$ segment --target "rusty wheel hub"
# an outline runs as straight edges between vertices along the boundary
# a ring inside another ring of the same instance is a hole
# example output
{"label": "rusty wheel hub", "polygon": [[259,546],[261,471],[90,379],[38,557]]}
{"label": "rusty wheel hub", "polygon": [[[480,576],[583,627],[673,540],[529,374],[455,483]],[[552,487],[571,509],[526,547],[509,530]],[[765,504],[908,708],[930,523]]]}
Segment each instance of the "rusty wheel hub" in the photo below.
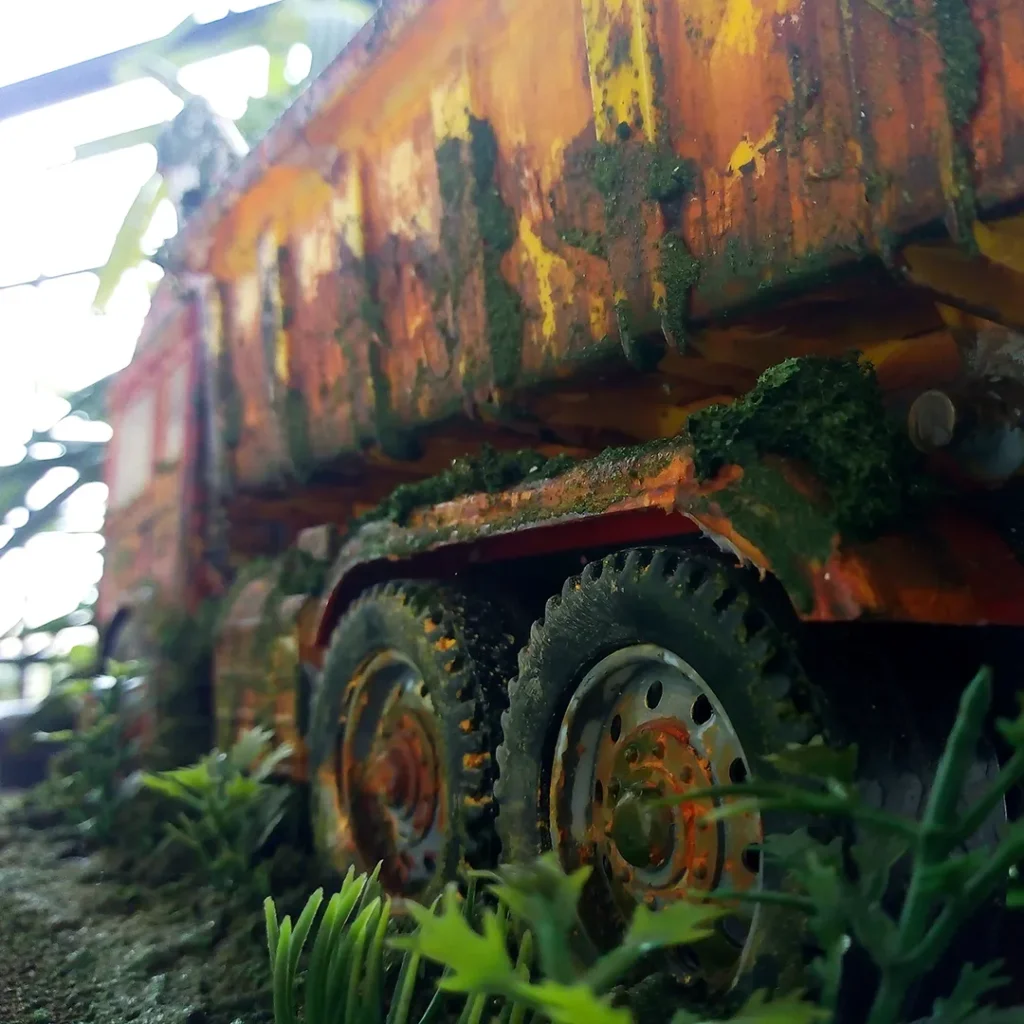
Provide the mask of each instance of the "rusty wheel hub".
{"label": "rusty wheel hub", "polygon": [[[748,762],[732,725],[709,685],[683,659],[660,647],[640,644],[608,655],[587,674],[566,710],[557,742],[549,792],[550,826],[567,869],[593,862],[596,883],[618,914],[620,928],[640,902],[655,909],[700,891],[722,888],[740,891],[760,886],[759,845],[763,837],[760,815],[752,812],[711,822],[706,820],[711,804],[686,800],[687,794],[711,784],[742,783],[748,776]],[[757,914],[740,905],[723,923],[717,937],[684,955],[684,973],[698,972],[717,988],[729,985],[750,945]]]}
{"label": "rusty wheel hub", "polygon": [[442,852],[446,784],[439,754],[441,747],[433,707],[418,669],[407,659],[392,650],[373,656],[352,683],[347,723],[339,750],[343,800],[351,816],[351,827],[360,856],[367,868],[383,861],[381,876],[386,888],[397,894],[414,895],[433,875]]}

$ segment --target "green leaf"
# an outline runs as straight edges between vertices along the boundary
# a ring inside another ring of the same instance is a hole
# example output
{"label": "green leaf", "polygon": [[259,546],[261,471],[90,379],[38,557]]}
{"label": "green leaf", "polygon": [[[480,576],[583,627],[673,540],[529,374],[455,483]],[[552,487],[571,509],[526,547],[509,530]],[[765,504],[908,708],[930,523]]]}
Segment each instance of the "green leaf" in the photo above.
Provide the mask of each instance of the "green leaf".
{"label": "green leaf", "polygon": [[780,773],[816,780],[833,779],[842,783],[852,783],[855,775],[858,751],[855,745],[844,748],[834,748],[827,746],[822,736],[818,735],[806,744],[788,744],[782,752],[765,756],[764,760],[772,764]]}
{"label": "green leaf", "polygon": [[271,897],[267,897],[264,902],[266,930],[271,968],[273,970],[275,962],[279,938],[279,928],[275,904]]}
{"label": "green leaf", "polygon": [[726,909],[712,904],[678,901],[654,912],[641,904],[637,906],[622,945],[635,947],[646,952],[653,949],[699,942],[713,934],[715,921],[729,913]]}
{"label": "green leaf", "polygon": [[1015,747],[1024,747],[1024,691],[1018,693],[1017,698],[1021,710],[1015,719],[1000,718],[996,723],[996,727],[1005,739]]}
{"label": "green leaf", "polygon": [[806,1001],[801,993],[794,993],[770,1000],[765,992],[759,991],[753,993],[741,1009],[730,1018],[730,1024],[814,1024],[828,1020],[831,1016],[829,1011],[813,1003]]}
{"label": "green leaf", "polygon": [[362,1015],[356,1015],[361,989],[360,981],[364,970],[364,952],[371,934],[375,931],[378,918],[382,911],[381,899],[377,896],[365,909],[353,926],[353,941],[351,961],[349,968],[348,988],[343,1020],[348,1024],[364,1020]]}
{"label": "green leaf", "polygon": [[292,927],[291,918],[286,916],[280,926],[278,942],[274,963],[273,982],[273,997],[275,1024],[292,1024],[294,1017],[294,1008],[289,973],[289,955]]}
{"label": "green leaf", "polygon": [[955,986],[948,998],[935,1000],[933,1011],[933,1019],[939,1019],[944,1024],[965,1024],[975,1014],[982,999],[997,989],[1009,984],[1010,979],[997,973],[1002,969],[1003,961],[995,961],[978,968],[969,962],[964,964]]}
{"label": "green leaf", "polygon": [[97,312],[104,312],[119,283],[126,271],[138,265],[145,258],[142,248],[142,240],[152,222],[156,209],[167,193],[165,183],[161,175],[155,174],[144,183],[129,209],[118,231],[106,264],[99,272],[97,289],[93,304]]}
{"label": "green leaf", "polygon": [[858,887],[866,902],[871,903],[881,900],[887,888],[891,871],[895,865],[909,850],[909,842],[896,836],[888,835],[875,835],[869,841],[857,842],[851,849],[851,855],[857,866],[859,874]]}
{"label": "green leaf", "polygon": [[390,899],[386,899],[368,950],[366,968],[366,981],[364,995],[367,1008],[365,1018],[368,1024],[378,1024],[382,1016],[384,1001],[384,994],[382,982],[383,966],[383,945],[390,919],[392,903]]}
{"label": "green leaf", "polygon": [[506,866],[498,871],[504,881],[490,887],[490,891],[519,918],[531,927],[535,935],[541,968],[549,978],[562,983],[569,983],[573,977],[569,938],[578,922],[577,908],[582,891],[591,873],[591,867],[583,867],[567,876],[554,853],[548,853],[528,865]]}
{"label": "green leaf", "polygon": [[608,997],[600,997],[584,984],[566,985],[551,981],[545,981],[536,985],[520,986],[520,992],[529,994],[532,1000],[541,1006],[543,1015],[556,1024],[632,1024],[632,1015],[628,1009],[611,1007]]}
{"label": "green leaf", "polygon": [[407,908],[419,927],[413,935],[389,940],[392,948],[416,951],[426,958],[451,968],[452,973],[439,983],[444,990],[470,993],[482,991],[503,992],[516,980],[504,940],[493,912],[485,910],[482,915],[482,933],[476,932],[463,917],[455,885],[450,885],[444,894],[441,913],[436,916],[428,909],[411,903]]}
{"label": "green leaf", "polygon": [[308,899],[295,925],[291,946],[289,964],[289,977],[294,979],[300,957],[308,937],[309,932],[323,899],[323,888],[318,888]]}

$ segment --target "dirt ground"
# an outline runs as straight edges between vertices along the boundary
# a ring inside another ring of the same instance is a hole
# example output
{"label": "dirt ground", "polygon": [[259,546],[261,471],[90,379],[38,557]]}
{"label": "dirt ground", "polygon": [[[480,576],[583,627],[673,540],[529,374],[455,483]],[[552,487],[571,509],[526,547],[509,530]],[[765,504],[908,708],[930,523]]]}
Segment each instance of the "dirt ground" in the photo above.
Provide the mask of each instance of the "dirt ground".
{"label": "dirt ground", "polygon": [[231,906],[222,898],[183,881],[155,887],[134,884],[113,873],[105,854],[87,853],[68,830],[40,831],[10,822],[10,799],[0,800],[0,1024],[232,1024],[261,1024],[272,1019],[262,907],[257,896]]}

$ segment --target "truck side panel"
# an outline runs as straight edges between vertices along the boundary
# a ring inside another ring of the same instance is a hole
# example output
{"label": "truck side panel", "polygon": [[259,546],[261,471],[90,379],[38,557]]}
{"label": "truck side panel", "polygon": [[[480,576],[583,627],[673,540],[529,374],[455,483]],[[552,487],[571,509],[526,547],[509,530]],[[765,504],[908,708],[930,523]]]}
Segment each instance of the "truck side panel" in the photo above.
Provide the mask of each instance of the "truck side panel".
{"label": "truck side panel", "polygon": [[514,389],[559,379],[617,356],[635,334],[661,330],[681,345],[688,323],[820,278],[835,266],[892,249],[904,234],[943,221],[958,235],[969,236],[975,214],[1024,197],[1024,8],[998,0],[928,0],[897,5],[873,0],[655,0],[643,5],[622,0],[408,1],[386,7],[277,127],[225,194],[186,231],[182,244],[196,268],[212,271],[224,289],[224,404],[237,410],[231,440],[239,486],[266,486],[371,446],[400,454],[402,433],[454,414],[484,409]]}

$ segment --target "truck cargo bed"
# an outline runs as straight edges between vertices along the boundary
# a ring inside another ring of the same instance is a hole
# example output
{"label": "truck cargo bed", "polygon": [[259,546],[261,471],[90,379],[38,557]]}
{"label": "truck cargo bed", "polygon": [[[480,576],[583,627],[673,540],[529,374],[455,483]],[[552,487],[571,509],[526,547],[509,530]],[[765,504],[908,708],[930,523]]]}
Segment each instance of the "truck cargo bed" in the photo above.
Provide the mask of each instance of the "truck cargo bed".
{"label": "truck cargo bed", "polygon": [[892,253],[903,238],[936,228],[969,240],[975,219],[1010,208],[1024,197],[1024,3],[1004,0],[391,0],[309,90],[176,240],[175,258],[190,270],[213,274],[207,320],[220,363],[221,429],[242,490],[300,475],[371,447],[399,455],[402,436],[429,423],[495,408],[515,391],[568,378],[627,353],[633,340],[657,332],[682,349],[693,325],[816,283],[838,266]]}

